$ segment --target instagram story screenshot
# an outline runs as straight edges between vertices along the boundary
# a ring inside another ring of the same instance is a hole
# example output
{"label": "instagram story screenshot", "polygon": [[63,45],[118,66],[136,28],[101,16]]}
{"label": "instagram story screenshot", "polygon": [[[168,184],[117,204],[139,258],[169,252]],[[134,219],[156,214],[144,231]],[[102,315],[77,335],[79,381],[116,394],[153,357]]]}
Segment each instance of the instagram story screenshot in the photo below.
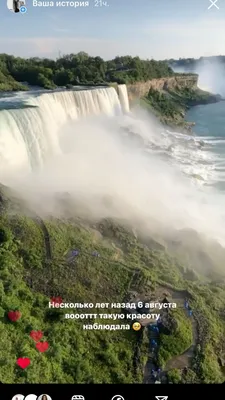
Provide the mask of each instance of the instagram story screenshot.
{"label": "instagram story screenshot", "polygon": [[180,400],[183,395],[201,397],[206,390],[212,396],[219,396],[225,381],[225,43],[225,0],[84,0],[74,1],[2,0],[0,6],[0,397],[5,400],[130,400],[145,398],[149,400]]}

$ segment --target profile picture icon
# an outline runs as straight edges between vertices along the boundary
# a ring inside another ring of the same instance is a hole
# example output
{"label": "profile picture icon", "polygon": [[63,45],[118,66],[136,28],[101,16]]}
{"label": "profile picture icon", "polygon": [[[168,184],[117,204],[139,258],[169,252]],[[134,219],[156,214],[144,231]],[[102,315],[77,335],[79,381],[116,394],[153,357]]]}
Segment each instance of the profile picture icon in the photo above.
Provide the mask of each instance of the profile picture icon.
{"label": "profile picture icon", "polygon": [[52,399],[49,395],[45,394],[43,394],[39,396],[37,400],[52,400]]}
{"label": "profile picture icon", "polygon": [[21,8],[25,8],[26,3],[25,0],[7,0],[7,8],[11,11],[16,12],[14,13],[19,13]]}
{"label": "profile picture icon", "polygon": [[19,394],[15,395],[12,399],[13,400],[24,400],[25,396],[21,394]]}

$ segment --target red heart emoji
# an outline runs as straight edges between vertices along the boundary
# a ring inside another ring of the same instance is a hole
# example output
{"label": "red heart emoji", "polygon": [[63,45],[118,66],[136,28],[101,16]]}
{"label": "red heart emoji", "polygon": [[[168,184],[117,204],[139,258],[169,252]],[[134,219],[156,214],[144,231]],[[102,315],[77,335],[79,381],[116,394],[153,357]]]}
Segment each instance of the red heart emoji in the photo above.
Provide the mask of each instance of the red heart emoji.
{"label": "red heart emoji", "polygon": [[31,331],[30,336],[35,342],[38,342],[43,337],[43,333],[40,331],[33,331],[35,330]]}
{"label": "red heart emoji", "polygon": [[44,352],[48,350],[49,345],[48,342],[38,342],[40,343],[36,343],[36,346],[37,350],[41,351],[39,352]]}
{"label": "red heart emoji", "polygon": [[54,305],[58,304],[61,304],[62,303],[62,299],[59,295],[58,297],[53,297],[52,296],[51,301]]}
{"label": "red heart emoji", "polygon": [[17,365],[19,366],[23,369],[27,368],[30,364],[30,359],[28,358],[18,358],[17,361]]}
{"label": "red heart emoji", "polygon": [[19,311],[9,311],[8,314],[8,318],[12,321],[14,322],[21,318],[21,312]]}

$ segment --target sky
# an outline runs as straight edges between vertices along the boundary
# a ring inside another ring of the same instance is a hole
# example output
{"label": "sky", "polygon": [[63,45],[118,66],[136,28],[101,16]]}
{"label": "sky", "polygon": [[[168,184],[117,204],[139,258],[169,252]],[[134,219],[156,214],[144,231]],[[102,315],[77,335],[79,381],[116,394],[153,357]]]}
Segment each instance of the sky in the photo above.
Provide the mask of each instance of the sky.
{"label": "sky", "polygon": [[[36,57],[56,58],[63,54],[76,53],[80,51],[84,51],[93,56],[100,56],[107,60],[119,55],[128,55],[158,59],[198,57],[225,54],[225,0],[107,0],[108,6],[104,5],[100,6],[101,0],[89,0],[89,7],[56,7],[56,1],[51,2],[55,5],[51,7],[42,6],[48,2],[26,0],[27,14],[13,13],[7,9],[7,0],[1,0],[0,7],[0,53],[6,53],[24,57]],[[219,8],[213,6],[214,1]],[[33,3],[40,4],[34,7]],[[83,0],[76,3],[83,3]],[[75,0],[70,3],[75,4]]]}

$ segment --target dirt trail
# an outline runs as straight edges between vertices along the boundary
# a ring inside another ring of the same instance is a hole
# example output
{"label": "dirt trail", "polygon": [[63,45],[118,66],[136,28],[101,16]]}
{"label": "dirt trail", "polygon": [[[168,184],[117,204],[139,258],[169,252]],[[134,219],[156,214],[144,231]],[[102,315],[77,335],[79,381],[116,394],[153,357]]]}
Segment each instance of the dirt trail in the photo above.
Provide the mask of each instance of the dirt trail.
{"label": "dirt trail", "polygon": [[52,253],[51,249],[50,236],[47,228],[44,222],[40,217],[36,215],[33,219],[40,227],[43,233],[44,237],[45,248],[46,254],[46,260],[52,260]]}
{"label": "dirt trail", "polygon": [[154,384],[154,379],[152,374],[152,370],[156,371],[157,367],[156,360],[156,355],[154,351],[152,351],[151,341],[154,340],[157,342],[158,342],[159,337],[159,333],[156,332],[150,329],[150,325],[148,328],[149,345],[149,349],[148,360],[145,366],[144,371],[144,383],[147,384]]}

